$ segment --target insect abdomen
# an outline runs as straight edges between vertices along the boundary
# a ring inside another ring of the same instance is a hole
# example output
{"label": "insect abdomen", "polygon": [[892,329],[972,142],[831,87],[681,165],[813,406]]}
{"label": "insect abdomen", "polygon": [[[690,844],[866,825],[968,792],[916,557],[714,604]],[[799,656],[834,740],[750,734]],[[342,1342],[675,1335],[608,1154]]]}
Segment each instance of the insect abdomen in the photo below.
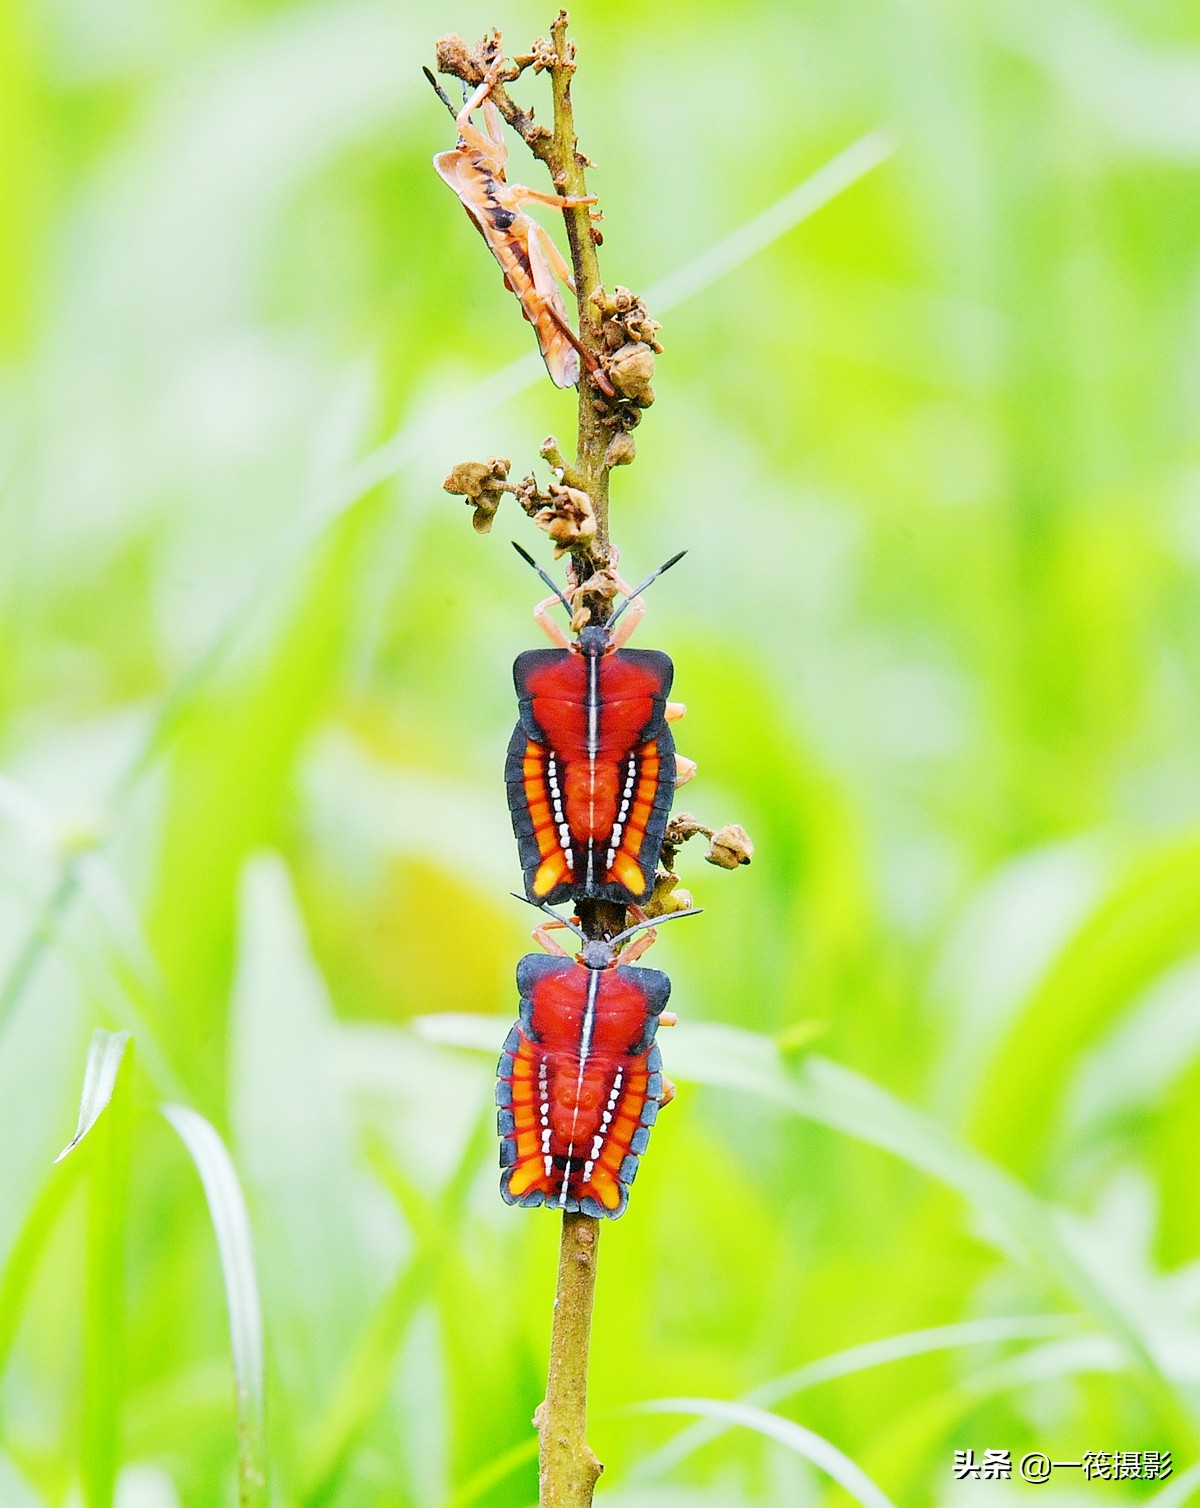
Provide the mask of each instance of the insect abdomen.
{"label": "insect abdomen", "polygon": [[596,662],[562,649],[521,654],[513,668],[522,720],[510,743],[506,773],[510,809],[529,898],[554,904],[566,899],[601,898],[635,903],[649,895],[674,792],[674,742],[665,722],[665,705],[674,670],[668,657],[658,651],[615,651]]}
{"label": "insect abdomen", "polygon": [[498,1065],[497,1093],[502,1195],[509,1204],[539,1205],[616,1219],[625,1209],[639,1158],[646,1148],[662,1094],[661,1059],[654,1038],[659,1015],[669,995],[669,981],[656,970],[618,968],[591,971],[570,960],[530,955],[518,967],[518,981],[523,993],[520,1022],[511,1030]]}

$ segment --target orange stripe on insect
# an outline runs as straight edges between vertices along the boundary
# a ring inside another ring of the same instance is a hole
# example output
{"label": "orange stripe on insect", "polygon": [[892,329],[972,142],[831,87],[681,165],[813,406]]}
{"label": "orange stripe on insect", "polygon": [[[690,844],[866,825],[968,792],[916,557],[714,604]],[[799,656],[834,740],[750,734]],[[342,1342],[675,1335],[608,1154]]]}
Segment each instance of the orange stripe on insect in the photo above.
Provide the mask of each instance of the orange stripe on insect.
{"label": "orange stripe on insect", "polygon": [[534,893],[544,897],[570,873],[565,855],[556,849],[539,867],[533,883]]}

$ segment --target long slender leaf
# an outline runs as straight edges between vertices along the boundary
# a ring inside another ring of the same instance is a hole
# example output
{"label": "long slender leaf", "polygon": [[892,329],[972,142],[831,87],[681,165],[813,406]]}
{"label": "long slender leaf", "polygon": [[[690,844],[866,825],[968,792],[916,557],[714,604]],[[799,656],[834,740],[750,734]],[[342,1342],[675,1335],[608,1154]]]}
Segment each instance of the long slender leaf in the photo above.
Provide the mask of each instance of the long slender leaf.
{"label": "long slender leaf", "polygon": [[239,1501],[243,1508],[255,1508],[267,1502],[267,1463],[264,1439],[264,1372],[262,1319],[249,1220],[236,1170],[220,1136],[205,1118],[187,1106],[167,1105],[161,1111],[179,1135],[199,1173],[216,1239],[227,1304],[237,1401]]}
{"label": "long slender leaf", "polygon": [[[738,1402],[767,1408],[823,1383],[922,1355],[1020,1339],[1057,1334],[1079,1327],[1075,1317],[1054,1315],[984,1319],[914,1331],[871,1342],[823,1357],[755,1387]],[[635,1481],[661,1478],[731,1425],[711,1418],[688,1427],[638,1464],[632,1476]]]}
{"label": "long slender leaf", "polygon": [[531,1432],[528,1438],[488,1462],[458,1487],[444,1508],[468,1508],[472,1504],[479,1502],[495,1486],[521,1467],[537,1458],[539,1447],[538,1436]]}
{"label": "long slender leaf", "polygon": [[421,1304],[428,1297],[449,1247],[463,1220],[468,1195],[485,1149],[492,1139],[493,1114],[489,1109],[472,1130],[450,1182],[421,1223],[416,1250],[399,1272],[373,1314],[341,1374],[323,1419],[318,1423],[301,1500],[312,1508],[322,1508],[335,1492],[353,1446],[380,1407],[393,1377],[401,1345]]}
{"label": "long slender leaf", "polygon": [[128,1042],[128,1034],[95,1033],[85,1079],[79,1126],[73,1146],[104,1116],[89,1145],[82,1471],[83,1496],[87,1508],[112,1508],[119,1464],[121,1419],[126,1375],[125,1258],[131,1131],[128,1072],[119,1080],[119,1072]]}
{"label": "long slender leaf", "polygon": [[0,1282],[0,1374],[7,1363],[19,1320],[32,1282],[38,1269],[45,1247],[84,1171],[87,1159],[73,1159],[60,1172],[51,1174],[44,1182],[8,1254]]}
{"label": "long slender leaf", "polygon": [[1200,1462],[1191,1466],[1178,1477],[1171,1481],[1163,1490],[1147,1500],[1148,1508],[1184,1508],[1200,1499]]}
{"label": "long slender leaf", "polygon": [[126,1048],[131,1039],[129,1031],[110,1032],[98,1027],[93,1034],[86,1062],[77,1126],[74,1135],[55,1160],[60,1163],[84,1138],[95,1124],[110,1102]]}
{"label": "long slender leaf", "polygon": [[0,1499],[7,1508],[48,1508],[46,1500],[38,1494],[19,1472],[12,1460],[6,1455],[0,1454]]}
{"label": "long slender leaf", "polygon": [[846,1490],[864,1508],[895,1508],[891,1501],[850,1458],[818,1434],[768,1411],[748,1404],[701,1398],[674,1398],[650,1401],[640,1406],[644,1412],[693,1414],[721,1421],[728,1426],[748,1428],[788,1448],[818,1467]]}

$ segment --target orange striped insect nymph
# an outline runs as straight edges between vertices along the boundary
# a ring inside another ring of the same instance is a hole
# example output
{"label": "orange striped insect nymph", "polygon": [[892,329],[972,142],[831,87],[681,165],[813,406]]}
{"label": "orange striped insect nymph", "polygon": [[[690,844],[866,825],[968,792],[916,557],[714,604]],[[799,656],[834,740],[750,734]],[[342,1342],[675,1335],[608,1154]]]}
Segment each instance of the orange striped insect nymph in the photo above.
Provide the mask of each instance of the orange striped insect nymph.
{"label": "orange striped insect nymph", "polygon": [[[533,325],[549,375],[559,388],[577,385],[580,375],[580,343],[570,325],[558,282],[574,292],[575,284],[568,266],[548,232],[521,207],[531,202],[559,209],[595,204],[596,196],[571,197],[541,192],[506,180],[507,151],[499,111],[490,96],[500,77],[501,60],[497,60],[458,112],[427,68],[426,76],[457,122],[458,142],[453,150],[436,154],[432,160],[439,175],[454,190],[501,267],[506,285],[518,298],[525,318]],[[482,108],[486,133],[472,122],[473,112]]]}

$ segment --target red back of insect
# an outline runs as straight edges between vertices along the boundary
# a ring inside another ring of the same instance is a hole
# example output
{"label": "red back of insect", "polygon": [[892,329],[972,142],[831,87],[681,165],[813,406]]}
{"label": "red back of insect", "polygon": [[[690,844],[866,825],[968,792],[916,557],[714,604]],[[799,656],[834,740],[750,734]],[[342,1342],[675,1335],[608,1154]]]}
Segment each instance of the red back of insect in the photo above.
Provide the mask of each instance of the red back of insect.
{"label": "red back of insect", "polygon": [[601,655],[555,649],[527,651],[513,665],[521,718],[510,743],[506,770],[509,804],[529,897],[538,903],[599,897],[629,903],[645,899],[651,890],[675,786],[675,746],[665,721],[665,707],[674,674],[669,656],[654,650],[611,649]]}
{"label": "red back of insect", "polygon": [[659,1017],[670,995],[670,981],[659,971],[622,965],[592,970],[574,960],[533,954],[522,959],[516,974],[521,997],[520,1020],[509,1033],[499,1063],[496,1095],[501,1139],[501,1194],[509,1204],[540,1205],[614,1219],[622,1213],[662,1097],[661,1059],[655,1040]]}

